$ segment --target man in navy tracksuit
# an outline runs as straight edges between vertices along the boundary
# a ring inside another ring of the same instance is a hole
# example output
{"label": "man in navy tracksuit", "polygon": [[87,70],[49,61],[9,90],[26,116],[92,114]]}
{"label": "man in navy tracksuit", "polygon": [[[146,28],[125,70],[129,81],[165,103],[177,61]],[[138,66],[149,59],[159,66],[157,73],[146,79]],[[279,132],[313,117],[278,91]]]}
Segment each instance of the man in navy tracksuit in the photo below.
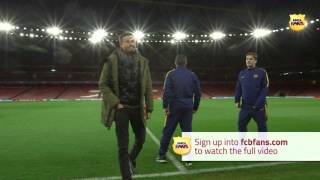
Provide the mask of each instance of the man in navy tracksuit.
{"label": "man in navy tracksuit", "polygon": [[158,162],[166,162],[166,154],[170,141],[178,123],[179,123],[182,130],[182,132],[192,132],[192,114],[196,112],[199,106],[201,95],[200,83],[197,77],[194,73],[190,71],[186,68],[187,62],[186,56],[182,55],[177,55],[175,61],[176,69],[169,71],[167,74],[164,85],[163,102],[163,107],[165,111],[166,115],[166,119],[165,126],[163,129],[163,135],[161,139],[161,144],[159,152]]}
{"label": "man in navy tracksuit", "polygon": [[239,114],[238,127],[239,132],[247,132],[247,126],[251,118],[253,118],[257,124],[259,132],[267,132],[266,115],[266,97],[268,92],[269,82],[267,72],[263,69],[256,67],[257,59],[257,54],[253,52],[248,52],[246,55],[246,64],[247,68],[243,70],[239,73],[238,80],[236,87],[235,102],[237,107],[241,109]]}

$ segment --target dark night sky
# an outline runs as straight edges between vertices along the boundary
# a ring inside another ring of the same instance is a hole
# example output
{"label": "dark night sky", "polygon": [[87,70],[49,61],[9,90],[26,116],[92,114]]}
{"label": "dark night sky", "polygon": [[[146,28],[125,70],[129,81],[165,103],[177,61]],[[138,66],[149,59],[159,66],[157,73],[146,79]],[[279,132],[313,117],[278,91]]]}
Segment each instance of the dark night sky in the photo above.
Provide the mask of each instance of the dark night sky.
{"label": "dark night sky", "polygon": [[[272,29],[288,26],[289,14],[294,13],[306,14],[307,19],[320,18],[320,0],[259,0],[255,1],[235,0],[224,1],[220,0],[185,0],[163,1],[141,0],[55,0],[0,0],[0,20],[9,20],[13,23],[20,26],[44,28],[53,24],[58,25],[65,29],[69,29],[81,31],[92,31],[97,27],[103,27],[111,32],[131,30],[138,28],[150,33],[155,32],[172,33],[176,30],[182,30],[188,33],[200,34],[205,33],[207,34],[216,29],[229,33],[236,33],[249,32],[256,27],[264,27]],[[1,43],[0,52],[8,64],[5,69],[2,63],[0,69],[27,71],[47,71],[49,67],[54,66],[65,71],[72,71],[75,66],[77,71],[92,71],[96,72],[102,59],[83,42],[65,41],[57,44],[57,58],[52,58],[52,48],[50,42],[46,40],[32,40],[17,37],[11,39],[5,48]],[[318,51],[314,51],[318,46],[320,39],[320,31],[316,31],[315,27],[312,32],[308,30],[301,33],[285,32],[273,35],[260,48],[259,54],[260,58],[259,65],[275,72],[295,71],[320,69],[320,55]],[[230,38],[219,44],[184,44],[183,48],[190,60],[189,66],[193,69],[199,69],[203,71],[210,70],[235,73],[244,66],[243,54],[252,48],[252,43],[245,39]],[[140,50],[150,61],[151,70],[165,72],[173,66],[173,60],[176,53],[176,46],[167,44],[140,45]],[[113,47],[105,47],[106,51],[111,51]],[[316,26],[320,27],[319,22]]]}

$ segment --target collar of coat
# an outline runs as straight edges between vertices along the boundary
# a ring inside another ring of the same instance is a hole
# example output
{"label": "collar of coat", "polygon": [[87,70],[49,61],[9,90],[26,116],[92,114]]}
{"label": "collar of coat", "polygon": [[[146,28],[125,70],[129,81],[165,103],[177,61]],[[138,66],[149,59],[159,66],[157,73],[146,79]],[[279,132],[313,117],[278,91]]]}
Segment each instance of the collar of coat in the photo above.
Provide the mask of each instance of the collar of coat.
{"label": "collar of coat", "polygon": [[[148,63],[146,58],[144,58],[137,50],[136,53],[134,56],[134,57],[139,64],[140,68],[140,74],[142,74],[147,63]],[[117,63],[119,59],[118,57],[118,53],[117,51],[121,49],[119,48],[116,49],[112,52],[108,58],[110,60],[113,62],[116,62],[115,66],[116,64],[116,67],[118,63]]]}
{"label": "collar of coat", "polygon": [[[108,58],[109,59],[115,59],[113,58],[119,59],[119,57],[118,53],[123,50],[119,49],[121,48],[118,48],[116,49],[112,52]],[[136,53],[134,53],[133,58],[134,58],[139,61],[143,60],[144,58],[137,49]]]}

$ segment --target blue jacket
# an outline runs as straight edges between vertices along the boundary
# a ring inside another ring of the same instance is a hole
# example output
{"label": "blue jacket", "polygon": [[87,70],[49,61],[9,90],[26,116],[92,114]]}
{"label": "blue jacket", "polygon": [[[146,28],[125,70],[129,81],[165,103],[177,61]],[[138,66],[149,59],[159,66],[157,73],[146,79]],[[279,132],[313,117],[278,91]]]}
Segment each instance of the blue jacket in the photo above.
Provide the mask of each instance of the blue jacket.
{"label": "blue jacket", "polygon": [[172,70],[167,73],[166,78],[164,83],[163,104],[163,108],[191,108],[195,111],[198,109],[200,101],[201,95],[201,90],[199,81],[197,77],[193,72],[189,71],[186,67],[182,66],[178,66],[177,68]]}
{"label": "blue jacket", "polygon": [[242,70],[239,74],[237,83],[236,87],[235,100],[236,103],[240,103],[240,100],[242,100],[241,105],[242,103],[242,107],[251,107],[257,110],[258,110],[264,107],[266,103],[266,97],[268,93],[269,81],[267,73],[265,70],[257,67],[254,67],[256,68]]}

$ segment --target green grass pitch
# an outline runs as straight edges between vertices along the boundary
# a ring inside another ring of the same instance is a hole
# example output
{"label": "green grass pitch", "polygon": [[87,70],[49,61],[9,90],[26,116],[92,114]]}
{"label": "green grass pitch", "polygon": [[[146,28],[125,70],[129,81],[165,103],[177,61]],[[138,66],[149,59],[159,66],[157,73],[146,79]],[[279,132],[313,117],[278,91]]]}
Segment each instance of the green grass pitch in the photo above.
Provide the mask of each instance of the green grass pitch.
{"label": "green grass pitch", "polygon": [[[108,130],[102,126],[99,119],[101,101],[65,101],[61,102],[0,102],[0,179],[6,180],[19,179],[23,180],[66,179],[118,176],[120,175],[117,157],[117,147],[114,127]],[[268,112],[269,116],[268,125],[270,131],[289,132],[298,132],[302,131],[313,132],[320,132],[320,101],[315,99],[269,99]],[[166,180],[175,179],[222,179],[306,179],[320,179],[319,162],[300,162],[291,164],[245,169],[179,176],[165,177]],[[236,123],[239,109],[235,108],[232,100],[202,100],[200,110],[194,115],[193,130],[203,132],[228,132],[237,130]],[[159,164],[155,162],[159,147],[147,136],[145,146],[138,159],[138,174],[164,173],[178,171],[172,163]],[[161,101],[155,101],[155,110],[152,114],[152,118],[148,123],[148,127],[159,140],[164,122],[164,114],[161,108]],[[227,167],[250,164],[258,162],[194,162],[192,167],[187,167],[188,170]],[[253,119],[249,126],[250,131],[255,131],[256,127]],[[133,142],[132,130],[129,142]],[[180,131],[176,130],[176,135],[180,135]],[[164,179],[162,177],[146,179]]]}

